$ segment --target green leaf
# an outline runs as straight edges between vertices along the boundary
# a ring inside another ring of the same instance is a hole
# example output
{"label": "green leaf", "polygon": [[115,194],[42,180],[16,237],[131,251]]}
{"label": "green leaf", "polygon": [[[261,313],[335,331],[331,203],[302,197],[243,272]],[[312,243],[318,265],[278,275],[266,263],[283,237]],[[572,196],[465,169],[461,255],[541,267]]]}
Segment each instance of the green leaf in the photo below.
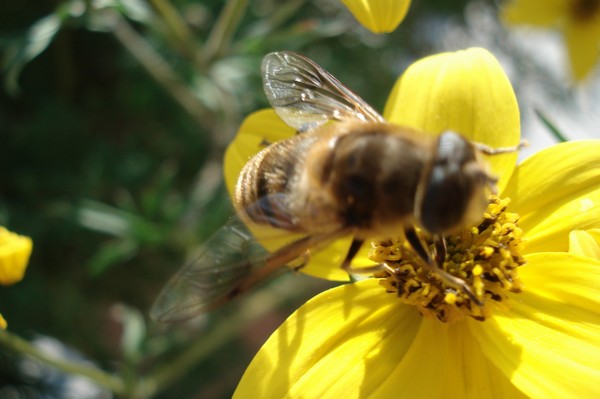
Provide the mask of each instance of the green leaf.
{"label": "green leaf", "polygon": [[99,275],[106,271],[110,267],[120,263],[122,263],[134,257],[138,252],[138,245],[134,241],[128,240],[120,240],[116,241],[111,241],[103,245],[88,262],[88,269],[93,276]]}
{"label": "green leaf", "polygon": [[99,202],[89,200],[84,202],[82,206],[78,209],[77,215],[77,219],[80,225],[94,231],[102,232],[117,237],[130,237],[132,234],[132,221],[136,216],[124,211]]}
{"label": "green leaf", "polygon": [[142,313],[136,309],[122,304],[118,304],[119,317],[123,327],[123,333],[121,339],[121,348],[126,358],[134,363],[142,357],[142,345],[146,336],[146,325]]}
{"label": "green leaf", "polygon": [[39,20],[31,26],[24,36],[15,40],[7,46],[3,63],[6,74],[5,77],[5,86],[8,93],[15,96],[19,93],[18,78],[24,66],[46,50],[59,31],[62,25],[62,19],[56,14],[51,14]]}
{"label": "green leaf", "polygon": [[560,130],[543,112],[538,109],[533,110],[544,125],[556,139],[560,142],[564,142],[569,141],[567,137]]}

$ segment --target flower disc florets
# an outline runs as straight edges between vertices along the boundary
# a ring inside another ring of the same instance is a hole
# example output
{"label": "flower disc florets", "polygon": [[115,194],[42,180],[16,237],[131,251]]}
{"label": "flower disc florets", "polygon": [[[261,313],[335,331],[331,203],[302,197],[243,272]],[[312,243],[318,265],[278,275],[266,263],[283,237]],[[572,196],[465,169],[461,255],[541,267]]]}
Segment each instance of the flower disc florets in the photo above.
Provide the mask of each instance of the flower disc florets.
{"label": "flower disc florets", "polygon": [[[510,198],[501,199],[492,196],[482,222],[477,226],[446,237],[446,251],[443,267],[445,271],[463,280],[480,303],[474,302],[466,293],[445,285],[442,280],[428,270],[406,241],[398,238],[375,242],[369,256],[371,260],[388,266],[374,276],[381,279],[380,283],[388,292],[396,293],[403,302],[416,306],[423,315],[434,317],[443,322],[452,322],[460,320],[467,316],[483,321],[491,314],[492,307],[507,302],[509,292],[517,293],[521,291],[521,285],[517,273],[518,267],[526,263],[520,254],[522,247],[522,230],[517,226],[518,214],[506,212]],[[433,253],[432,239],[422,234]]]}

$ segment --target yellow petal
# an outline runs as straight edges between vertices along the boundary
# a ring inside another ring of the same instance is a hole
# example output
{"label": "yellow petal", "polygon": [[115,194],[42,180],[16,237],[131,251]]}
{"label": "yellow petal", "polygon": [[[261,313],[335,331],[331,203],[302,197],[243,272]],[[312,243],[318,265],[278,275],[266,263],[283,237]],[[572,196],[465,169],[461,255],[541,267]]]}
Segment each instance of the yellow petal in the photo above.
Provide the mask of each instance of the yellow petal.
{"label": "yellow petal", "polygon": [[[384,116],[390,122],[415,128],[436,135],[447,130],[453,130],[474,141],[484,143],[493,147],[513,146],[520,142],[520,124],[518,104],[510,82],[495,57],[485,49],[473,48],[467,50],[439,54],[425,58],[411,65],[396,83],[385,107]],[[500,177],[499,187],[502,191],[515,165],[517,153],[487,157],[493,172]]]}
{"label": "yellow petal", "polygon": [[523,219],[519,224],[525,233],[523,237],[526,243],[523,253],[530,253],[546,251],[567,251],[569,246],[569,234],[572,230],[600,228],[600,187],[590,188],[586,191],[574,194],[569,197],[565,196],[560,203],[554,203],[545,208],[540,208],[538,212]]}
{"label": "yellow petal", "polygon": [[421,316],[411,307],[401,305],[394,295],[387,294],[377,281],[368,280],[331,289],[312,299],[299,309],[269,338],[248,367],[235,393],[234,398],[258,397],[263,398],[316,398],[320,397],[345,398],[355,398],[368,396],[378,388],[381,383],[390,377],[389,372],[408,351],[420,326]]}
{"label": "yellow petal", "polygon": [[25,236],[21,236],[11,232],[0,226],[0,285],[10,285],[19,281],[23,278],[31,253],[33,244],[31,238]]}
{"label": "yellow petal", "polygon": [[471,399],[526,398],[491,361],[484,356],[479,344],[472,337],[466,323],[444,324],[432,319],[424,319],[412,345],[403,357],[395,360],[388,369],[389,377],[380,383],[378,390],[363,396],[382,399],[398,397],[438,399],[452,398]]}
{"label": "yellow petal", "polygon": [[508,378],[528,396],[535,398],[589,398],[600,397],[600,334],[600,278],[598,274],[600,261],[561,253],[549,253],[527,256],[528,264],[519,272],[525,285],[523,293],[513,295],[507,311],[496,315],[492,319],[474,326],[471,330],[487,357],[497,365]]}
{"label": "yellow petal", "polygon": [[548,27],[557,24],[564,15],[568,8],[568,2],[564,0],[514,0],[507,3],[503,8],[501,16],[506,23],[513,24],[526,24],[544,27]]}
{"label": "yellow petal", "polygon": [[[353,237],[347,237],[342,239],[337,240],[323,248],[316,251],[312,251],[310,255],[310,260],[305,267],[301,268],[301,272],[309,275],[334,281],[349,281],[349,275],[340,267],[349,249]],[[368,256],[370,249],[368,243],[365,243],[357,255],[353,260],[351,264],[353,268],[363,267],[375,264],[369,260]]]}
{"label": "yellow petal", "polygon": [[[600,272],[600,260],[561,252],[548,252],[526,255],[527,265],[519,269],[519,275],[525,285],[524,292],[556,302],[556,306],[565,306],[564,311],[570,307],[574,314],[581,309],[591,313],[586,316],[578,316],[580,323],[591,325],[597,321],[594,327],[600,333]],[[569,319],[568,324],[574,328],[578,324]],[[522,303],[520,294],[515,297],[517,302]],[[548,302],[543,306],[549,306]]]}
{"label": "yellow petal", "polygon": [[545,149],[533,155],[518,166],[502,195],[511,198],[511,209],[517,212],[521,217],[519,224],[525,233],[524,238],[526,242],[525,253],[548,251],[568,251],[569,231],[591,229],[600,227],[600,140],[587,140],[583,141],[562,143]]}
{"label": "yellow petal", "polygon": [[354,16],[361,24],[374,33],[389,33],[396,29],[407,13],[410,4],[410,0],[342,0],[342,2],[351,12]]}
{"label": "yellow petal", "polygon": [[491,399],[500,397],[525,398],[484,354],[464,323],[449,325],[423,318],[411,307],[402,305],[394,295],[386,293],[377,281],[368,280],[332,289],[314,298],[292,315],[268,340],[247,369],[235,393],[234,398],[258,397],[275,398],[320,397],[343,398],[378,398],[385,399],[394,397],[439,399],[454,398]]}
{"label": "yellow petal", "polygon": [[0,313],[0,329],[6,329],[7,327],[7,323],[3,316]]}
{"label": "yellow petal", "polygon": [[569,235],[569,253],[581,256],[585,256],[596,259],[600,259],[600,229],[591,229],[586,231],[582,230],[578,230],[572,231]]}
{"label": "yellow petal", "polygon": [[594,17],[589,21],[572,20],[565,26],[565,37],[573,74],[576,80],[580,81],[587,77],[597,63],[600,57],[600,12]]}
{"label": "yellow petal", "polygon": [[464,394],[449,395],[445,397],[466,398],[484,398],[495,399],[500,398],[523,399],[527,398],[502,372],[484,353],[481,346],[487,344],[476,341],[471,333],[471,327],[479,328],[480,321],[469,320],[465,323],[457,323],[450,326],[448,334],[448,340],[450,348],[450,354],[447,368],[453,368],[452,381],[462,382]]}

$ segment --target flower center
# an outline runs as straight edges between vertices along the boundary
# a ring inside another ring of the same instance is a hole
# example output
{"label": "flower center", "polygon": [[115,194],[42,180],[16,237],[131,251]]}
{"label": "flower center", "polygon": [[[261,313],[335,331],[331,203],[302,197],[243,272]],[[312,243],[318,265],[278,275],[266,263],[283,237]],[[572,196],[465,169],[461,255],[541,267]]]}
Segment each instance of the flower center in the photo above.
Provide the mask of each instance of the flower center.
{"label": "flower center", "polygon": [[[517,226],[518,214],[506,212],[510,198],[501,199],[492,196],[483,220],[480,225],[446,237],[446,251],[443,263],[443,270],[461,279],[480,303],[476,303],[467,293],[448,286],[427,267],[406,241],[398,238],[375,242],[369,256],[371,260],[388,265],[385,269],[375,274],[387,292],[394,293],[405,303],[416,306],[423,315],[437,318],[443,322],[455,322],[467,316],[483,321],[490,315],[494,306],[507,302],[509,292],[517,293],[521,291],[521,285],[517,273],[518,267],[526,263],[520,253],[522,246],[522,230]],[[430,249],[434,252],[434,245],[430,237],[423,236]]]}
{"label": "flower center", "polygon": [[571,11],[573,16],[575,20],[580,21],[588,21],[594,19],[600,12],[600,0],[573,0],[571,4]]}

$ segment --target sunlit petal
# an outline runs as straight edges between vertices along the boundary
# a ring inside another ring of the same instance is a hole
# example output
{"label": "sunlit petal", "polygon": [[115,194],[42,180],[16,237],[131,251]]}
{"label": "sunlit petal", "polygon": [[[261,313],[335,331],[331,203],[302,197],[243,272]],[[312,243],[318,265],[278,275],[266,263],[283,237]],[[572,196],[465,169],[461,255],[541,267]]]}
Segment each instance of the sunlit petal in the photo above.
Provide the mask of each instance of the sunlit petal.
{"label": "sunlit petal", "polygon": [[600,229],[592,229],[588,230],[576,230],[571,232],[569,236],[569,253],[581,256],[585,256],[596,259],[600,259]]}
{"label": "sunlit petal", "polygon": [[568,251],[569,231],[591,229],[600,227],[600,186],[586,191],[567,196],[560,202],[549,205],[545,208],[541,208],[535,214],[527,215],[519,225],[525,230],[524,239],[526,243],[524,253],[529,253],[545,251]]}
{"label": "sunlit petal", "polygon": [[304,397],[385,398],[396,397],[419,398],[458,398],[489,399],[501,397],[520,398],[524,397],[483,353],[478,343],[474,340],[465,323],[450,325],[423,318],[412,308],[401,304],[394,295],[386,294],[376,281],[370,280],[332,289],[314,298],[292,315],[271,337],[256,356],[244,375],[234,397]]}
{"label": "sunlit petal", "polygon": [[453,395],[448,397],[479,399],[483,398],[496,399],[500,398],[525,399],[527,396],[517,389],[507,376],[485,355],[481,347],[482,343],[476,340],[471,333],[471,328],[478,328],[481,322],[469,319],[466,323],[453,324],[449,330],[450,359],[448,367],[453,369],[453,380],[462,382],[464,395]]}
{"label": "sunlit petal", "polygon": [[389,33],[396,29],[406,15],[411,2],[408,0],[342,0],[342,3],[345,4],[359,22],[368,29],[375,33]]}
{"label": "sunlit petal", "polygon": [[395,397],[440,399],[445,398],[483,399],[506,398],[521,398],[525,397],[510,381],[483,353],[478,342],[472,337],[466,323],[442,324],[436,320],[424,319],[420,329],[411,346],[403,358],[397,360],[397,364],[389,368],[389,377],[383,381],[375,392],[369,393],[369,397],[381,399]]}
{"label": "sunlit petal", "polygon": [[389,372],[408,351],[421,324],[421,316],[413,308],[401,305],[393,295],[385,295],[377,281],[369,280],[332,289],[312,299],[299,309],[272,335],[253,360],[242,378],[234,397],[238,398],[259,397],[280,398],[291,397],[329,397],[358,398],[376,390],[379,385],[389,377]]}
{"label": "sunlit petal", "polygon": [[[600,260],[566,253],[547,252],[527,255],[527,265],[521,269],[519,274],[524,283],[524,292],[554,301],[561,306],[565,306],[564,311],[568,307],[574,312],[584,310],[592,313],[586,316],[577,316],[581,323],[588,324],[600,333],[600,273]],[[540,311],[554,314],[559,318],[563,316],[562,311],[552,312],[547,307],[550,303],[538,304]],[[562,318],[570,324],[575,329],[577,324],[573,324],[571,318]],[[513,298],[517,303],[522,303],[520,294]]]}
{"label": "sunlit petal", "polygon": [[[439,54],[425,58],[412,64],[396,83],[386,105],[384,115],[390,122],[412,127],[433,134],[438,134],[446,130],[454,130],[474,141],[484,143],[493,147],[501,147],[517,145],[520,139],[520,124],[518,104],[512,87],[502,68],[494,56],[485,49],[473,48],[467,50]],[[503,188],[515,165],[517,153],[488,157],[493,172],[500,177],[499,188]]]}
{"label": "sunlit petal", "polygon": [[519,224],[524,231],[527,244],[525,248],[526,253],[545,251],[568,251],[568,233],[573,230],[584,230],[600,227],[600,140],[588,140],[587,141],[569,142],[550,147],[539,152],[527,159],[517,167],[502,196],[511,197],[511,208],[518,212],[521,218]]}
{"label": "sunlit petal", "polygon": [[600,387],[597,383],[600,377],[600,280],[598,273],[600,261],[561,253],[549,253],[527,256],[528,263],[521,273],[525,286],[524,292],[513,297],[507,310],[498,314],[494,318],[478,325],[471,329],[487,357],[492,360],[513,383],[530,397],[572,397],[591,398],[600,396]]}

